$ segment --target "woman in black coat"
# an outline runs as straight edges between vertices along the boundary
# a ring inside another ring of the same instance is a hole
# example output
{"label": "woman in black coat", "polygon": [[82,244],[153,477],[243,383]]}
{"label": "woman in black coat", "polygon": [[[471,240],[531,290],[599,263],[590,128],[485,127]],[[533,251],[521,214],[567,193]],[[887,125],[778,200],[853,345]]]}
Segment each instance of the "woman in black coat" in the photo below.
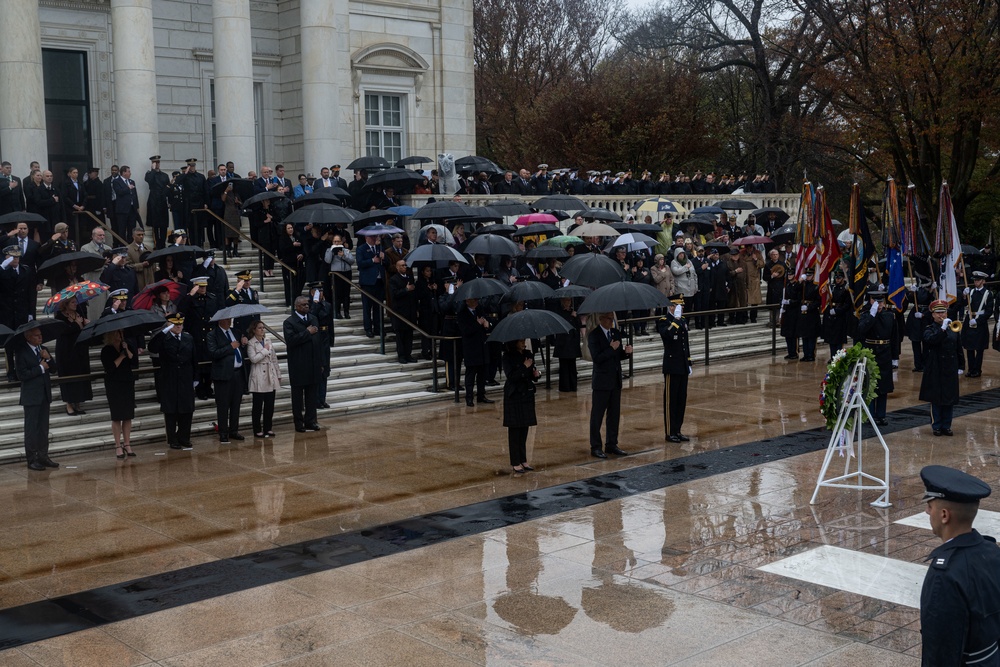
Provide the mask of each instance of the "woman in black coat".
{"label": "woman in black coat", "polygon": [[502,362],[505,379],[504,387],[503,424],[508,430],[508,442],[511,466],[515,474],[533,470],[527,463],[526,444],[529,428],[537,424],[535,409],[535,382],[540,374],[534,365],[533,354],[525,349],[525,340],[510,341],[506,344]]}
{"label": "woman in black coat", "polygon": [[[87,345],[77,346],[76,342],[81,330],[89,321],[83,314],[83,308],[78,307],[76,296],[71,298],[60,303],[58,312],[53,316],[67,325],[62,333],[58,336],[56,344],[56,356],[58,373],[61,378],[72,376],[90,375],[90,357]],[[85,401],[92,400],[93,396],[90,378],[59,383],[61,400],[66,404],[65,408],[68,415],[86,414],[80,405]]]}
{"label": "woman in black coat", "polygon": [[571,329],[568,333],[554,336],[553,354],[559,359],[559,392],[577,392],[577,371],[576,360],[582,357],[580,328],[581,330],[581,323],[574,307],[572,298],[562,298],[555,312],[569,322]]}
{"label": "woman in black coat", "polygon": [[[437,282],[434,276],[434,267],[428,264],[420,267],[420,273],[416,280],[417,316],[417,322],[421,329],[430,334],[437,335],[439,328],[437,307],[438,287]],[[433,340],[423,336],[421,344],[421,357],[429,361],[432,357]]]}
{"label": "woman in black coat", "polygon": [[130,445],[131,427],[135,412],[135,378],[130,361],[135,355],[123,338],[121,331],[114,331],[104,335],[100,358],[105,375],[104,382],[112,423],[112,431],[116,447],[116,458],[124,459],[126,455],[132,457],[136,456]]}

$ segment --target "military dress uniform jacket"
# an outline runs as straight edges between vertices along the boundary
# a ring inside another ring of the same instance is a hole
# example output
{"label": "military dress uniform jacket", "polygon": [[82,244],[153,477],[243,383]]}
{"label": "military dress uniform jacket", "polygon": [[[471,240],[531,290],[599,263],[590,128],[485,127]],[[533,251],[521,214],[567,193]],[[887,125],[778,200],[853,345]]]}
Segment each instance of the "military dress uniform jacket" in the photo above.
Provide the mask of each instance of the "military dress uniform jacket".
{"label": "military dress uniform jacket", "polygon": [[[962,337],[963,348],[967,350],[984,350],[989,346],[990,340],[988,321],[994,310],[994,301],[992,293],[985,287],[981,289],[973,289],[968,296],[968,306],[963,320]],[[971,319],[976,319],[976,327],[971,326]]]}
{"label": "military dress uniform jacket", "polygon": [[[800,298],[797,305],[798,316],[796,322],[796,334],[803,338],[815,338],[819,336],[821,324],[820,311],[820,296],[818,287],[811,281],[806,281],[798,284],[796,289]],[[807,308],[805,312],[800,311],[804,304]]]}
{"label": "military dress uniform jacket", "polygon": [[969,533],[958,536],[933,550],[928,559],[930,563],[921,592],[921,632],[923,636],[922,664],[926,667],[946,667],[972,665],[979,667],[996,667],[1000,666],[1000,564],[1000,549],[993,538],[982,536],[974,529]]}
{"label": "military dress uniform jacket", "polygon": [[159,395],[161,412],[165,414],[185,414],[194,412],[195,402],[195,390],[194,386],[195,372],[198,357],[194,338],[184,330],[179,340],[171,333],[154,335],[149,344],[149,351],[154,354],[158,354],[160,359],[159,382]]}
{"label": "military dress uniform jacket", "polygon": [[656,324],[657,331],[660,335],[664,346],[664,351],[662,363],[662,371],[664,375],[680,375],[687,376],[691,365],[691,359],[689,341],[689,332],[687,322],[682,318],[674,318],[672,312],[659,319]]}
{"label": "military dress uniform jacket", "polygon": [[923,330],[923,341],[926,346],[924,364],[924,370],[918,399],[942,406],[952,406],[958,403],[959,395],[958,357],[960,342],[960,334],[947,328],[942,331],[941,326],[933,322]]}
{"label": "military dress uniform jacket", "polygon": [[[924,328],[933,324],[933,317],[929,310],[930,303],[936,297],[925,287],[921,286],[914,292],[907,292],[907,300],[914,305],[907,314],[905,322],[905,334],[911,341],[916,342],[923,340]],[[916,317],[916,313],[920,313],[921,317]]]}
{"label": "military dress uniform jacket", "polygon": [[848,315],[851,310],[851,298],[846,285],[833,285],[830,305],[823,314],[822,335],[825,341],[834,346],[839,346],[847,341],[847,327]]}
{"label": "military dress uniform jacket", "polygon": [[891,341],[895,324],[895,317],[892,311],[888,309],[884,309],[872,318],[870,311],[870,305],[866,304],[861,311],[858,326],[858,338],[864,347],[870,349],[875,356],[880,373],[880,378],[878,382],[878,394],[882,395],[890,393],[894,390]]}

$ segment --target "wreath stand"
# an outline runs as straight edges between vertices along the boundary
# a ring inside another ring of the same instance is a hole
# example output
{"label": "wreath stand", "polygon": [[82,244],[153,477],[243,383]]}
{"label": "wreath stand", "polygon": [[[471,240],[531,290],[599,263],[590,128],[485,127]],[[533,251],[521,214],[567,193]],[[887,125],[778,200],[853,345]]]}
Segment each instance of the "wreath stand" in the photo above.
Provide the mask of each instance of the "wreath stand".
{"label": "wreath stand", "polygon": [[[848,397],[842,405],[828,445],[822,468],[810,504],[816,504],[820,487],[842,488],[861,490],[879,490],[883,492],[870,506],[882,508],[891,507],[888,501],[889,449],[865,402],[863,389],[867,371],[867,358],[861,358],[854,366],[850,376],[844,387],[844,395]],[[862,415],[867,417],[884,451],[885,463],[883,480],[863,471]],[[843,474],[829,479],[825,478],[836,452],[846,458]],[[852,470],[851,462],[856,453],[856,470]]]}

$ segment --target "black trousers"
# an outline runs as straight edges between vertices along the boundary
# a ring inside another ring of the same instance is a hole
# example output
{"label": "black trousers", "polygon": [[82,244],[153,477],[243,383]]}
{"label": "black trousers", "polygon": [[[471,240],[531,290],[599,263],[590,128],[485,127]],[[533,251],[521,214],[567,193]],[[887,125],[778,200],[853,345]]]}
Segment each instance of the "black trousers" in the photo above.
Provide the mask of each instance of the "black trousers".
{"label": "black trousers", "polygon": [[[362,304],[363,326],[366,333],[372,333],[377,335],[381,332],[382,320],[381,300],[369,298],[366,294],[362,294]],[[377,285],[363,285],[362,287],[368,292],[375,294],[384,289],[383,285],[379,284]]]}
{"label": "black trousers", "polygon": [[665,433],[665,437],[681,434],[681,431],[685,413],[689,376],[685,374],[666,374],[664,378],[663,402]]}
{"label": "black trousers", "polygon": [[228,434],[239,432],[240,409],[245,388],[245,381],[242,367],[236,370],[236,372],[231,380],[227,381],[215,380],[215,398],[217,409],[217,418],[218,432],[220,439],[228,438]]}
{"label": "black trousers", "polygon": [[308,385],[292,385],[291,390],[293,417],[296,428],[304,428],[310,425],[317,423],[317,387],[315,383]]}
{"label": "black trousers", "polygon": [[511,466],[518,466],[527,461],[526,448],[526,442],[530,427],[508,427],[508,442],[510,462]]}
{"label": "black trousers", "polygon": [[576,358],[559,358],[559,392],[577,392],[578,376],[576,362]]}
{"label": "black trousers", "polygon": [[46,402],[40,405],[23,406],[24,416],[24,442],[26,458],[28,463],[44,460],[48,458],[49,444],[49,434],[50,404]]}
{"label": "black trousers", "polygon": [[967,350],[968,366],[968,373],[981,373],[984,356],[984,350]]}
{"label": "black trousers", "polygon": [[397,318],[393,318],[393,329],[395,333],[397,354],[398,360],[401,362],[405,361],[412,356],[413,336],[413,329],[401,320]]}
{"label": "black trousers", "polygon": [[606,448],[612,448],[618,446],[618,436],[620,415],[621,388],[611,390],[593,390],[593,404],[590,419],[590,445],[592,450],[602,450],[601,427],[606,418]]}
{"label": "black trousers", "polygon": [[191,429],[193,413],[164,413],[164,420],[168,444],[177,444],[185,446],[191,446]]}
{"label": "black trousers", "polygon": [[486,365],[474,365],[472,366],[466,365],[465,380],[465,398],[467,403],[471,403],[473,399],[473,385],[476,389],[476,398],[481,399],[485,398]]}
{"label": "black trousers", "polygon": [[266,433],[272,430],[272,423],[275,400],[275,391],[269,392],[254,392],[252,395],[252,427],[255,434],[262,433]]}
{"label": "black trousers", "polygon": [[[341,314],[345,317],[349,316],[350,304],[350,287],[348,283],[338,278],[333,278],[334,314]],[[349,281],[351,277],[351,272],[340,271],[335,273]]]}
{"label": "black trousers", "polygon": [[152,228],[154,237],[155,247],[157,249],[166,247],[167,227],[166,223],[162,226],[155,226]]}
{"label": "black trousers", "polygon": [[921,370],[924,368],[924,348],[923,341],[919,340],[917,341],[911,341],[911,345],[914,361],[914,369]]}

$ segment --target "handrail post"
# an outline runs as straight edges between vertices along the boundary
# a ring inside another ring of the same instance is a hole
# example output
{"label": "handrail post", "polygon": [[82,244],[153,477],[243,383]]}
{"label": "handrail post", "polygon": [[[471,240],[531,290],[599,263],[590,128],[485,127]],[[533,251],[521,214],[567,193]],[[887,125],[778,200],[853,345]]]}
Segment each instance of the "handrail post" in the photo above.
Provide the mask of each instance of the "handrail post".
{"label": "handrail post", "polygon": [[771,304],[772,327],[771,325],[772,358],[777,356],[777,335],[779,326],[778,319],[776,304]]}
{"label": "handrail post", "polygon": [[[386,353],[385,344],[386,340],[385,323],[385,318],[382,309],[377,305],[375,306],[378,317],[378,323],[380,334],[380,354],[385,355]],[[398,346],[398,339],[397,344]]]}
{"label": "handrail post", "polygon": [[546,370],[546,389],[551,389],[551,361],[550,344],[547,336],[544,354],[545,358]]}
{"label": "handrail post", "polygon": [[436,342],[432,337],[431,341],[432,353],[432,392],[436,394],[439,390],[437,370],[437,359],[438,361],[437,352],[438,352]]}
{"label": "handrail post", "polygon": [[[633,330],[630,319],[625,321],[628,327],[628,345],[632,346],[634,342]],[[634,374],[634,347],[633,349],[633,353],[628,356],[629,378],[632,378]]]}
{"label": "handrail post", "polygon": [[709,354],[710,356],[710,332],[711,328],[708,324],[707,319],[704,324],[705,340],[705,354],[704,365],[707,366],[710,364]]}
{"label": "handrail post", "polygon": [[452,347],[454,374],[453,382],[454,390],[454,403],[460,403],[460,395],[458,378],[460,374],[460,370],[458,360],[458,345],[456,342]]}
{"label": "handrail post", "polygon": [[258,267],[259,287],[259,291],[262,292],[264,291],[264,281],[263,258],[263,252],[258,249]]}

